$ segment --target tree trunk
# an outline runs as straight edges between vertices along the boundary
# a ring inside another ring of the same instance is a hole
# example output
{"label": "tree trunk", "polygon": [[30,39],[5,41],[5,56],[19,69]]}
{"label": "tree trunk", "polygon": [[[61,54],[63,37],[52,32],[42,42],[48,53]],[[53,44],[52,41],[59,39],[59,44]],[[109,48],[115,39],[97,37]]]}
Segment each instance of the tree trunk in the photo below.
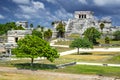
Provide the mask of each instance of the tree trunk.
{"label": "tree trunk", "polygon": [[34,58],[31,58],[31,66],[33,66]]}
{"label": "tree trunk", "polygon": [[79,55],[79,47],[78,50],[77,54]]}

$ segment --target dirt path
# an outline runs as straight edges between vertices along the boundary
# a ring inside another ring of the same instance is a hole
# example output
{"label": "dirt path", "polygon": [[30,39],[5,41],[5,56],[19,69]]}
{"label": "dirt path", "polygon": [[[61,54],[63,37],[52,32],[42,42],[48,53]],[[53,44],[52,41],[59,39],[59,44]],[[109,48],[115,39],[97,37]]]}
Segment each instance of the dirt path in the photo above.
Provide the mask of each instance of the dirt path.
{"label": "dirt path", "polygon": [[51,72],[39,70],[35,71],[27,70],[19,70],[15,68],[1,67],[0,68],[0,72],[5,72],[10,73],[8,72],[12,73],[10,72],[15,73],[20,73],[30,75],[34,75],[32,76],[36,75],[41,76],[44,78],[42,79],[37,79],[40,80],[113,80],[115,79],[111,77],[107,77],[95,75],[85,75],[71,74],[61,73]]}

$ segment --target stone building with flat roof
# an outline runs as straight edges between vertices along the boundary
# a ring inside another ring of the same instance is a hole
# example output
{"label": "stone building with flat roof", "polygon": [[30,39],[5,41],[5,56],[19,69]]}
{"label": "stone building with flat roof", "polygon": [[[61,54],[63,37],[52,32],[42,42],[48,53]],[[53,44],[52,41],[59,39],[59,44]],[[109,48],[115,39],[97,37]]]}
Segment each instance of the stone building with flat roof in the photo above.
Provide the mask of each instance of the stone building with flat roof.
{"label": "stone building with flat roof", "polygon": [[30,30],[11,30],[7,32],[7,43],[5,43],[6,55],[12,56],[11,55],[11,49],[16,47],[18,45],[16,44],[18,40],[25,37],[25,35],[31,35],[32,33],[32,31]]}
{"label": "stone building with flat roof", "polygon": [[16,24],[17,26],[21,26],[25,29],[29,28],[28,27],[28,22],[26,21],[17,21]]}

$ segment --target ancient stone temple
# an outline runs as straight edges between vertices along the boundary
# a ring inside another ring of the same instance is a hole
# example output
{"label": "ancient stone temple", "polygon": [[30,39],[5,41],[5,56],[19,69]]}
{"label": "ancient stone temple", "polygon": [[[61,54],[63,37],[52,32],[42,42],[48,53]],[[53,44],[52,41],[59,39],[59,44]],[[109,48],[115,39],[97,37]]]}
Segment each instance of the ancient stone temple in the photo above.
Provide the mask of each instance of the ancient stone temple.
{"label": "ancient stone temple", "polygon": [[[74,18],[73,19],[69,19],[66,26],[66,32],[68,35],[72,33],[79,33],[81,36],[87,28],[92,27],[96,27],[96,29],[100,29],[99,26],[100,22],[99,22],[96,20],[95,19],[93,15],[93,12],[91,11],[75,11],[74,16]],[[110,25],[111,27],[111,22]]]}
{"label": "ancient stone temple", "polygon": [[93,12],[91,11],[75,11],[74,16],[74,18],[79,19],[93,19]]}
{"label": "ancient stone temple", "polygon": [[[108,34],[106,33],[111,33],[119,29],[117,28],[112,26],[112,21],[109,19],[103,19],[99,20],[94,17],[94,12],[90,11],[75,11],[74,14],[74,18],[67,20],[69,21],[64,21],[66,24],[65,28],[66,34],[67,35],[71,35],[69,34],[75,33],[80,34],[80,37],[82,35],[87,28],[94,27],[98,30],[101,31],[100,26],[101,22],[102,23],[105,25],[103,31],[103,33]],[[56,27],[58,23],[57,22],[54,26],[54,28],[56,28]],[[54,30],[55,33],[55,29]]]}

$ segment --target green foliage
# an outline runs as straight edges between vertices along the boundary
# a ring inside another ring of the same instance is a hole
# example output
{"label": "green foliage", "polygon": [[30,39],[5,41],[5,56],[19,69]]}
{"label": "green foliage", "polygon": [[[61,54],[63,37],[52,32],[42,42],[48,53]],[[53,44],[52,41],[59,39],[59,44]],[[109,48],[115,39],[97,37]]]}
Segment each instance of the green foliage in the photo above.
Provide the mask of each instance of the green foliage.
{"label": "green foliage", "polygon": [[4,24],[0,24],[0,35],[8,33],[7,32],[7,31],[12,29],[15,30],[23,30],[25,29],[21,26],[16,26],[15,22],[11,22]]}
{"label": "green foliage", "polygon": [[25,30],[22,26],[18,26],[13,29],[15,30]]}
{"label": "green foliage", "polygon": [[40,38],[42,38],[42,32],[40,31],[38,31],[34,29],[32,32],[32,35],[34,35]]}
{"label": "green foliage", "polygon": [[110,43],[110,38],[109,37],[105,37],[105,43],[108,44]]}
{"label": "green foliage", "polygon": [[72,42],[70,45],[71,48],[78,48],[78,55],[79,53],[79,48],[93,48],[93,46],[91,42],[86,38],[78,38],[73,41]]}
{"label": "green foliage", "polygon": [[31,22],[30,27],[31,28],[33,28],[33,24]]}
{"label": "green foliage", "polygon": [[62,39],[65,35],[65,25],[61,22],[57,25],[56,29],[58,32],[57,37],[62,37]]}
{"label": "green foliage", "polygon": [[48,41],[49,40],[50,40],[52,36],[52,32],[49,28],[48,30],[44,32],[44,39]]}
{"label": "green foliage", "polygon": [[55,23],[56,22],[52,22],[51,25],[53,26]]}
{"label": "green foliage", "polygon": [[37,28],[40,28],[42,26],[38,25]]}
{"label": "green foliage", "polygon": [[105,27],[104,23],[101,23],[100,26],[101,31],[103,31],[104,25]]}
{"label": "green foliage", "polygon": [[56,58],[60,57],[59,56],[58,52],[54,49],[50,47],[49,43],[42,39],[36,36],[32,36],[29,35],[25,36],[25,38],[21,39],[17,42],[18,46],[19,47],[17,47],[12,50],[13,54],[14,54],[18,57],[22,57],[25,58],[23,57],[27,58],[31,58],[31,67],[33,65],[34,59],[34,58],[41,57],[46,57],[49,61],[53,62],[55,59]]}
{"label": "green foliage", "polygon": [[113,33],[114,39],[115,40],[120,40],[120,31],[118,31],[120,30],[116,31]]}
{"label": "green foliage", "polygon": [[89,42],[90,40],[93,44],[97,44],[96,38],[97,39],[99,39],[101,37],[101,33],[96,29],[93,27],[91,27],[87,29],[84,33],[84,37],[89,39]]}
{"label": "green foliage", "polygon": [[120,51],[119,54],[115,56],[111,57],[113,58],[108,59],[108,62],[113,63],[115,63],[120,64]]}

